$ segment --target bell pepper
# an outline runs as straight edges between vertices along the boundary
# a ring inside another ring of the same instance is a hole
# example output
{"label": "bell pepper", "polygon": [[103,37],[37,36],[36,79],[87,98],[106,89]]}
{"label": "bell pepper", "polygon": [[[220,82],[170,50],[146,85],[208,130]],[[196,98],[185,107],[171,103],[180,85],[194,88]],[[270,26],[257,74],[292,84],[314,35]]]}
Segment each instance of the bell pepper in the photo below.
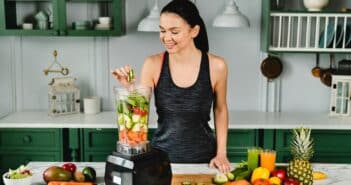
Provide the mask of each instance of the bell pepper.
{"label": "bell pepper", "polygon": [[257,179],[268,179],[270,175],[270,173],[268,169],[263,167],[259,167],[255,169],[254,170],[251,177],[251,183],[252,183]]}

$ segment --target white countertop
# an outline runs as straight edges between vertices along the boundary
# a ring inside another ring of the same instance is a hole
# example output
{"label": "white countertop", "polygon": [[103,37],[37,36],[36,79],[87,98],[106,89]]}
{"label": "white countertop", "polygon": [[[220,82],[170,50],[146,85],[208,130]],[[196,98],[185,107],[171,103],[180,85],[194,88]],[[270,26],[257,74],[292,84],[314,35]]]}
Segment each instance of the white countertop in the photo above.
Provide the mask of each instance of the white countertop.
{"label": "white countertop", "polygon": [[[316,171],[321,171],[327,174],[328,178],[324,180],[315,181],[313,185],[350,185],[351,181],[351,165],[343,164],[320,164],[316,163],[318,164],[313,164],[313,169]],[[207,164],[172,164],[172,174],[213,174],[218,173],[216,169],[209,168]],[[30,162],[28,165],[30,169],[32,169],[34,173],[34,176],[32,185],[45,185],[42,175],[45,169],[53,165],[60,166],[64,163],[60,162]],[[104,181],[103,179],[105,168],[105,162],[80,162],[78,163],[74,163],[78,166],[78,170],[82,170],[84,167],[89,166],[93,167],[97,173],[97,182],[96,180],[97,185],[104,185]],[[237,164],[233,164],[234,168]]]}
{"label": "white countertop", "polygon": [[[309,112],[311,113],[299,112],[281,112],[275,113],[251,111],[229,111],[229,128],[234,129],[291,129],[302,125],[314,129],[331,129],[340,130],[351,129],[351,117],[330,117],[327,113]],[[48,115],[47,112],[41,111],[35,112],[16,112],[8,115],[0,119],[0,128],[117,128],[116,120],[116,116],[114,112],[102,112],[95,115],[87,115],[82,113],[62,116],[53,117]],[[149,128],[157,128],[157,115],[150,115],[149,124]],[[213,120],[211,120],[209,124],[213,129]]]}

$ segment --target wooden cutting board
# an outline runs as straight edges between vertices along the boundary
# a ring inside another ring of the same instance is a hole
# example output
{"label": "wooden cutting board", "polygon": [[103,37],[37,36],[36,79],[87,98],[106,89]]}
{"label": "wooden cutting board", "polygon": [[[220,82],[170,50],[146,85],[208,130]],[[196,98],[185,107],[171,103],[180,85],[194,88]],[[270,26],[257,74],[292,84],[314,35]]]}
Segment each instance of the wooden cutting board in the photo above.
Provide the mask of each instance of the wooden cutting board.
{"label": "wooden cutting board", "polygon": [[205,184],[206,185],[213,185],[212,180],[212,179],[214,176],[214,174],[173,174],[172,179],[172,185],[182,185],[182,182],[187,181],[192,183],[192,185],[195,185],[200,182]]}

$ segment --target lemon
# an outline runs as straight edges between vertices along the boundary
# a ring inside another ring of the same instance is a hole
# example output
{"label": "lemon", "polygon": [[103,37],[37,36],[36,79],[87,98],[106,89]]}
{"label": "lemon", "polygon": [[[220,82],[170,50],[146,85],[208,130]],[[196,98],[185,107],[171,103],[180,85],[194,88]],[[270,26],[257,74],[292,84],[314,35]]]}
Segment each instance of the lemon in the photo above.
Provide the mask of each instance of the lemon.
{"label": "lemon", "polygon": [[313,179],[315,180],[319,180],[326,179],[327,178],[327,174],[324,173],[319,171],[315,171],[311,174],[313,174]]}

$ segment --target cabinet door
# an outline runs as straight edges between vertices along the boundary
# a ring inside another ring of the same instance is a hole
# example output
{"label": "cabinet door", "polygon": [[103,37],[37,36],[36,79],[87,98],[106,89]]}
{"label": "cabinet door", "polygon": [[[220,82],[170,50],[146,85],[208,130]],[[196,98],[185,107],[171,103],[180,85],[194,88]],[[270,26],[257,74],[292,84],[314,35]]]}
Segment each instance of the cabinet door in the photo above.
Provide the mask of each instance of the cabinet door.
{"label": "cabinet door", "polygon": [[[60,12],[60,29],[60,35],[77,36],[117,36],[122,34],[123,30],[124,8],[124,0],[64,0],[59,2]],[[105,19],[106,22],[101,22],[100,17],[108,17],[111,19],[109,21]]]}
{"label": "cabinet door", "polygon": [[62,154],[62,148],[63,143],[62,138],[62,129],[19,129],[5,128],[0,130],[0,151],[19,150],[24,151],[22,150],[31,151],[56,151]]}
{"label": "cabinet door", "polygon": [[[22,35],[39,36],[46,35],[48,36],[53,35],[57,35],[58,22],[54,18],[58,18],[57,11],[56,0],[30,0],[32,1],[24,0],[1,0],[0,7],[1,12],[0,17],[0,30],[1,35]],[[28,28],[30,23],[32,28]],[[24,25],[25,22],[28,25]]]}
{"label": "cabinet door", "polygon": [[[312,159],[311,160],[312,162],[339,163],[347,163],[351,162],[350,154],[351,152],[351,143],[346,141],[350,141],[351,137],[350,131],[325,130],[312,130],[311,136],[314,141],[314,147],[315,151]],[[275,148],[277,152],[277,162],[288,162],[291,158],[290,149],[290,145],[292,134],[290,130],[276,130]]]}
{"label": "cabinet door", "polygon": [[118,132],[117,128],[115,129],[82,129],[81,140],[82,140],[81,144],[82,144],[81,148],[82,152],[82,157],[81,157],[83,161],[91,161],[95,159],[94,157],[91,157],[92,153],[96,153],[97,152],[101,154],[105,154],[105,157],[99,157],[99,159],[104,158],[109,154],[116,150],[116,144],[118,140]]}
{"label": "cabinet door", "polygon": [[243,160],[247,160],[247,148],[250,147],[254,146],[258,146],[258,134],[257,130],[244,130],[230,129],[228,132],[227,152],[228,158],[231,162],[240,162]]}

